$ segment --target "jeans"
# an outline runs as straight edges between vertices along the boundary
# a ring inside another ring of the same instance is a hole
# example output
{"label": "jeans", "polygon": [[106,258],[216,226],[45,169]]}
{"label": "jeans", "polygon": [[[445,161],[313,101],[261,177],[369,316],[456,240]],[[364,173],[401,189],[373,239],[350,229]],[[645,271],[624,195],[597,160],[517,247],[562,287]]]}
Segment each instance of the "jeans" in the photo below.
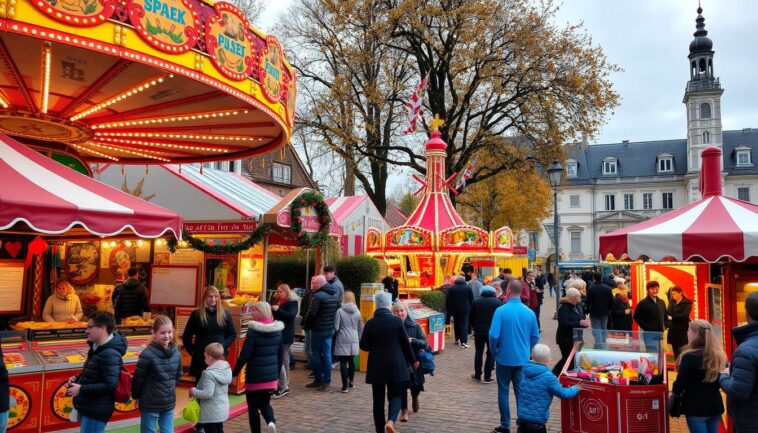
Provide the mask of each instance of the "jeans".
{"label": "jeans", "polygon": [[594,348],[600,348],[604,346],[606,342],[608,318],[608,316],[590,316],[591,329],[595,344]]}
{"label": "jeans", "polygon": [[7,429],[9,410],[4,412],[0,412],[0,433],[6,433],[6,429]]}
{"label": "jeans", "polygon": [[497,363],[496,366],[496,371],[498,390],[498,404],[500,415],[500,421],[501,427],[510,428],[510,420],[509,389],[511,381],[513,382],[516,401],[518,401],[520,391],[519,387],[521,380],[521,373],[522,367],[507,366]]}
{"label": "jeans", "polygon": [[711,417],[703,417],[685,416],[687,425],[690,433],[719,433],[719,427],[722,421],[722,417],[718,415]]}
{"label": "jeans", "polygon": [[645,347],[648,352],[657,352],[659,349],[662,334],[659,332],[648,332],[642,331],[641,336],[644,343]]}
{"label": "jeans", "polygon": [[203,432],[206,433],[224,433],[223,427],[224,423],[222,422],[220,423],[205,423],[196,425],[196,428],[202,428]]}
{"label": "jeans", "polygon": [[456,341],[459,341],[464,344],[467,344],[468,330],[468,313],[453,313],[454,327],[454,332]]}
{"label": "jeans", "polygon": [[354,356],[351,355],[347,356],[339,356],[341,380],[342,380],[342,388],[344,389],[354,382],[355,365],[354,364]]}
{"label": "jeans", "polygon": [[282,347],[283,358],[283,362],[281,366],[278,381],[278,390],[288,390],[289,388],[288,374],[290,346],[290,344],[283,344]]}
{"label": "jeans", "polygon": [[258,390],[256,391],[245,391],[246,396],[250,429],[252,433],[260,433],[261,431],[259,412],[262,415],[266,423],[275,422],[274,411],[270,404],[271,390]]}
{"label": "jeans", "polygon": [[309,330],[304,330],[304,342],[303,340],[304,346],[305,356],[306,362],[310,362],[310,355],[311,331]]}
{"label": "jeans", "polygon": [[155,433],[158,426],[161,433],[173,433],[174,429],[174,411],[172,410],[161,412],[142,412],[140,422],[140,433]]}
{"label": "jeans", "polygon": [[310,342],[310,367],[314,374],[314,381],[325,384],[331,384],[332,356],[332,339],[334,332],[332,329],[327,331],[311,331]]}
{"label": "jeans", "polygon": [[490,350],[488,335],[475,335],[475,354],[474,365],[476,378],[481,379],[482,377],[482,360],[484,351],[486,345],[486,359],[484,363],[484,379],[491,379],[493,369],[494,369],[495,360]]}
{"label": "jeans", "polygon": [[385,433],[384,401],[385,395],[385,386],[386,388],[386,395],[388,402],[388,420],[396,422],[399,414],[404,387],[403,383],[377,384],[372,384],[373,410],[373,414],[376,431],[378,433]]}
{"label": "jeans", "polygon": [[538,325],[538,328],[541,332],[541,324],[540,319],[541,307],[542,303],[540,302],[539,301],[537,305],[533,310],[533,311],[535,314]]}
{"label": "jeans", "polygon": [[407,396],[409,390],[413,399],[418,398],[421,392],[421,386],[409,385],[406,384],[403,388],[402,392],[401,401],[401,410],[407,410],[408,406],[408,400]]}
{"label": "jeans", "polygon": [[80,429],[80,433],[104,433],[107,422],[105,421],[96,420],[96,419],[80,415],[81,424]]}

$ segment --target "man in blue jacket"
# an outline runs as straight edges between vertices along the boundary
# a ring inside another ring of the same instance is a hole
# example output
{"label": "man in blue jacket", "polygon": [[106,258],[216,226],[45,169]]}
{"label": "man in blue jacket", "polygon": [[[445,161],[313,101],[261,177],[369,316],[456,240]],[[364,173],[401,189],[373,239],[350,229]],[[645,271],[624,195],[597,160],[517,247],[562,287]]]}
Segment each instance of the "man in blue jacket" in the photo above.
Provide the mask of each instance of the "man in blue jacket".
{"label": "man in blue jacket", "polygon": [[520,281],[514,279],[508,282],[506,293],[507,302],[497,309],[493,318],[489,331],[490,349],[496,358],[496,372],[498,388],[498,403],[500,414],[500,425],[493,430],[494,433],[510,433],[510,419],[509,392],[510,382],[513,381],[516,401],[518,405],[520,391],[521,371],[522,367],[529,363],[531,350],[539,341],[539,330],[534,312],[521,302],[522,285]]}

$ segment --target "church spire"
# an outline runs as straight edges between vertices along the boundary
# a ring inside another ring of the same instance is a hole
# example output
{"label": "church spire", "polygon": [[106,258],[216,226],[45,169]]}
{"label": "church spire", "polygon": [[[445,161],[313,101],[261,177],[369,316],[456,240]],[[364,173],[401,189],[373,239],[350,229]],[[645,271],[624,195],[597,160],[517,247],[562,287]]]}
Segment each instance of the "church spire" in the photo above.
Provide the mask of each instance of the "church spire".
{"label": "church spire", "polygon": [[714,53],[712,40],[707,36],[708,32],[705,28],[705,19],[703,15],[703,8],[699,5],[697,9],[696,26],[696,30],[693,34],[694,38],[691,42],[689,46],[690,80],[687,87],[687,91],[712,90],[720,89],[720,84],[714,74],[713,61]]}

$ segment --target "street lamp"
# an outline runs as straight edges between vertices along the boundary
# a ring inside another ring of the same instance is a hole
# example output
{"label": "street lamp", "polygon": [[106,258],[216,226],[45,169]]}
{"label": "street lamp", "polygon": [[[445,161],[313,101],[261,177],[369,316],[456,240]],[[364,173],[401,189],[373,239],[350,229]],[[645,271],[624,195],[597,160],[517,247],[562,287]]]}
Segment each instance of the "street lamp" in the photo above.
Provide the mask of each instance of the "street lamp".
{"label": "street lamp", "polygon": [[[560,274],[558,266],[559,258],[559,226],[557,200],[557,196],[558,188],[561,183],[563,173],[563,169],[561,165],[558,161],[553,161],[547,170],[550,183],[553,190],[554,207],[553,230],[553,235],[555,251],[554,262],[554,280],[559,283],[560,281]],[[557,287],[556,292],[556,319],[560,296],[560,287]]]}

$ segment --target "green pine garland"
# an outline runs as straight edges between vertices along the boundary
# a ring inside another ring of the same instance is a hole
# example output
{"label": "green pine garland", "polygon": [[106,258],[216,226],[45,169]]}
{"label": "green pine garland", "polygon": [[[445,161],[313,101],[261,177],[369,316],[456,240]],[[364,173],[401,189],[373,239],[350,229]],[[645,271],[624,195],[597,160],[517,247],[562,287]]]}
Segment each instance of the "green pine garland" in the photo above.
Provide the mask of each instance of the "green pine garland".
{"label": "green pine garland", "polygon": [[[227,242],[220,245],[214,244],[210,244],[202,239],[195,237],[187,230],[183,230],[182,234],[183,240],[187,242],[188,247],[210,254],[216,255],[235,254],[249,249],[263,240],[264,236],[271,232],[270,226],[266,224],[262,224],[252,231],[246,240],[238,242]],[[179,248],[179,241],[175,238],[170,238],[167,242],[168,250],[173,253]]]}
{"label": "green pine garland", "polygon": [[[300,195],[292,202],[291,209],[291,225],[300,244],[307,248],[314,248],[319,247],[325,244],[329,237],[329,228],[332,221],[328,207],[321,193],[314,191],[309,191]],[[313,206],[317,213],[320,226],[316,233],[310,234],[304,231],[300,219],[302,215],[302,208]]]}

